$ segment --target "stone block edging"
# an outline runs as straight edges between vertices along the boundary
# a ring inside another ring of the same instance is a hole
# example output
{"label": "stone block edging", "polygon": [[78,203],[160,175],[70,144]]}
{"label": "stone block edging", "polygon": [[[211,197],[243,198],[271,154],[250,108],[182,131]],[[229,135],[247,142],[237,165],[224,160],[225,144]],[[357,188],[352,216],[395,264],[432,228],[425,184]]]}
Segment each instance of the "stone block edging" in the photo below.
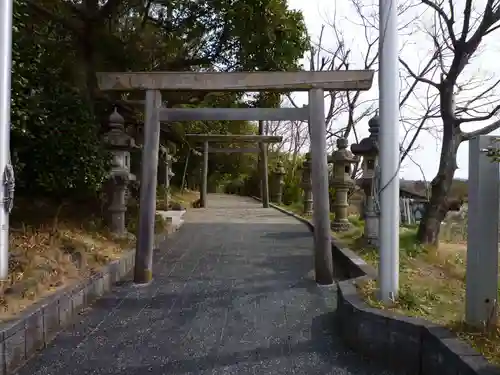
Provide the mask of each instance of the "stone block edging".
{"label": "stone block edging", "polygon": [[[336,317],[340,334],[345,343],[354,350],[388,366],[412,375],[500,375],[500,366],[492,365],[477,351],[446,328],[423,319],[410,317],[389,311],[372,308],[365,303],[358,292],[355,284],[376,278],[376,270],[349,249],[343,247],[332,238],[332,253],[336,275],[342,280],[337,283],[338,304]],[[271,203],[271,207],[298,220],[308,226],[314,232],[314,226],[310,221]],[[261,201],[256,196],[252,198]]]}
{"label": "stone block edging", "polygon": [[[133,270],[135,259],[135,250],[128,250],[118,259],[107,264],[89,278],[82,280],[76,284],[70,285],[35,303],[13,319],[0,324],[0,375],[11,375],[22,366],[36,353],[46,347],[56,336],[62,330],[68,327],[82,310],[104,294],[110,291],[113,286]],[[155,236],[155,248],[168,237],[170,231]]]}

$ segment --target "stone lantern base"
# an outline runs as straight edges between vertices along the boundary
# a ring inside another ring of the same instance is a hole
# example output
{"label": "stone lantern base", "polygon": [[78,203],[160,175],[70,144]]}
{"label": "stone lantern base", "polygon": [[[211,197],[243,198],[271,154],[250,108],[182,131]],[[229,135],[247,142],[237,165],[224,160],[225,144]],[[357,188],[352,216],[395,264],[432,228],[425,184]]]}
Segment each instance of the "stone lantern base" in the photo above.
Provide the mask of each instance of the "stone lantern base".
{"label": "stone lantern base", "polygon": [[313,214],[313,205],[312,194],[308,192],[306,192],[306,197],[303,202],[303,212],[305,215],[309,215],[309,216]]}
{"label": "stone lantern base", "polygon": [[331,222],[331,230],[335,232],[344,232],[348,231],[352,228],[352,224],[346,219],[342,220],[343,219],[336,221],[335,220]]}
{"label": "stone lantern base", "polygon": [[375,206],[374,202],[373,197],[369,196],[366,201],[365,216],[365,220],[364,233],[363,237],[369,245],[377,247],[379,246],[379,215],[375,211]]}
{"label": "stone lantern base", "polygon": [[136,236],[133,234],[127,231],[126,232],[120,233],[113,233],[113,231],[110,235],[113,240],[118,240],[132,242],[136,240]]}

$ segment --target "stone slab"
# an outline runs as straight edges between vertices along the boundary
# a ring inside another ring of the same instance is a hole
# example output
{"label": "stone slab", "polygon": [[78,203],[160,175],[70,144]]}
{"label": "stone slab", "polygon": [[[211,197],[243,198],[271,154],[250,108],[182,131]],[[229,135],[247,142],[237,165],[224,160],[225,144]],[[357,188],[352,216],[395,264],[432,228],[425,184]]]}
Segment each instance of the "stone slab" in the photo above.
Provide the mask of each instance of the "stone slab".
{"label": "stone slab", "polygon": [[186,211],[186,210],[179,211],[173,210],[161,211],[163,210],[159,210],[155,212],[166,220],[170,221],[174,229],[175,230],[179,229],[182,225],[184,223],[183,216],[185,215]]}

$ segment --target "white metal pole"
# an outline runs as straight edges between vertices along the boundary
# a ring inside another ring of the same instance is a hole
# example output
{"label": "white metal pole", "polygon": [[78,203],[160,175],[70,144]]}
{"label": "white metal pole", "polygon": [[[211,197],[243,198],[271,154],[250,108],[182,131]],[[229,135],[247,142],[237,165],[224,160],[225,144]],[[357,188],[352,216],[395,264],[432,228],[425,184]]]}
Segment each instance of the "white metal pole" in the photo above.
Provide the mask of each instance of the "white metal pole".
{"label": "white metal pole", "polygon": [[0,188],[0,279],[6,279],[8,275],[9,233],[9,207],[13,185],[13,180],[8,181],[8,177],[13,178],[13,175],[8,173],[10,167],[10,118],[11,84],[12,48],[12,24],[13,4],[13,0],[1,0],[0,3],[0,176],[2,180]]}
{"label": "white metal pole", "polygon": [[388,302],[397,296],[399,284],[399,221],[400,217],[399,202],[399,162],[400,158],[399,143],[399,77],[397,11],[397,0],[379,0],[380,23],[379,28],[379,51],[380,55],[379,72],[380,148],[380,167],[381,171],[380,186],[380,262],[379,269],[380,297],[382,301]]}

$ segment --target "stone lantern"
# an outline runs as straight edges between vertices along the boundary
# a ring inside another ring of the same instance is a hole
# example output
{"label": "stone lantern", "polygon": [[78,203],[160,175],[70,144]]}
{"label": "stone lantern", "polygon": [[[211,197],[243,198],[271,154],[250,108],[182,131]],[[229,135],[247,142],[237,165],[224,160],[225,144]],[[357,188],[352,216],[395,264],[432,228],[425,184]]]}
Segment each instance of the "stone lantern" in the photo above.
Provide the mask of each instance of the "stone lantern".
{"label": "stone lantern", "polygon": [[134,139],[125,132],[124,127],[124,118],[115,110],[109,118],[109,131],[104,135],[103,140],[112,155],[111,168],[106,186],[107,198],[107,208],[109,216],[106,220],[112,234],[117,237],[128,237],[130,234],[126,231],[125,215],[127,208],[126,195],[129,182],[135,180],[135,176],[130,173],[130,152],[135,146]]}
{"label": "stone lantern", "polygon": [[378,158],[379,148],[378,137],[380,125],[378,114],[368,121],[370,136],[361,140],[358,144],[351,145],[351,150],[355,156],[362,157],[362,175],[360,185],[365,194],[365,200],[363,216],[365,220],[364,237],[368,244],[378,247],[379,239],[379,211],[376,199],[376,194],[373,183],[378,165]]}
{"label": "stone lantern", "polygon": [[350,229],[351,225],[348,220],[347,209],[349,205],[348,202],[348,190],[354,186],[354,182],[351,177],[351,164],[355,163],[357,159],[352,152],[347,149],[348,143],[345,138],[339,138],[337,141],[337,149],[331,156],[331,160],[333,164],[333,174],[330,183],[335,192],[335,199],[332,207],[335,214],[334,219],[331,224],[331,229],[336,232],[347,231]]}
{"label": "stone lantern", "polygon": [[312,187],[311,164],[311,157],[310,153],[306,153],[304,162],[301,167],[302,173],[301,184],[304,194],[304,202],[303,213],[307,215],[312,215],[312,202],[313,204],[312,195]]}
{"label": "stone lantern", "polygon": [[162,180],[161,182],[164,188],[165,192],[165,196],[164,197],[167,208],[169,206],[170,194],[170,184],[171,178],[175,175],[172,170],[172,163],[177,160],[174,157],[171,153],[170,148],[166,147],[163,156],[163,162],[161,167],[164,168],[162,172]]}
{"label": "stone lantern", "polygon": [[172,165],[176,160],[176,158],[172,155],[170,153],[166,155],[166,182],[165,186],[168,192],[170,188],[170,182],[172,177],[176,175],[175,174],[172,170]]}
{"label": "stone lantern", "polygon": [[278,160],[276,168],[273,171],[273,183],[274,187],[273,192],[273,201],[277,204],[282,204],[282,200],[284,184],[284,177],[286,173],[282,162]]}

